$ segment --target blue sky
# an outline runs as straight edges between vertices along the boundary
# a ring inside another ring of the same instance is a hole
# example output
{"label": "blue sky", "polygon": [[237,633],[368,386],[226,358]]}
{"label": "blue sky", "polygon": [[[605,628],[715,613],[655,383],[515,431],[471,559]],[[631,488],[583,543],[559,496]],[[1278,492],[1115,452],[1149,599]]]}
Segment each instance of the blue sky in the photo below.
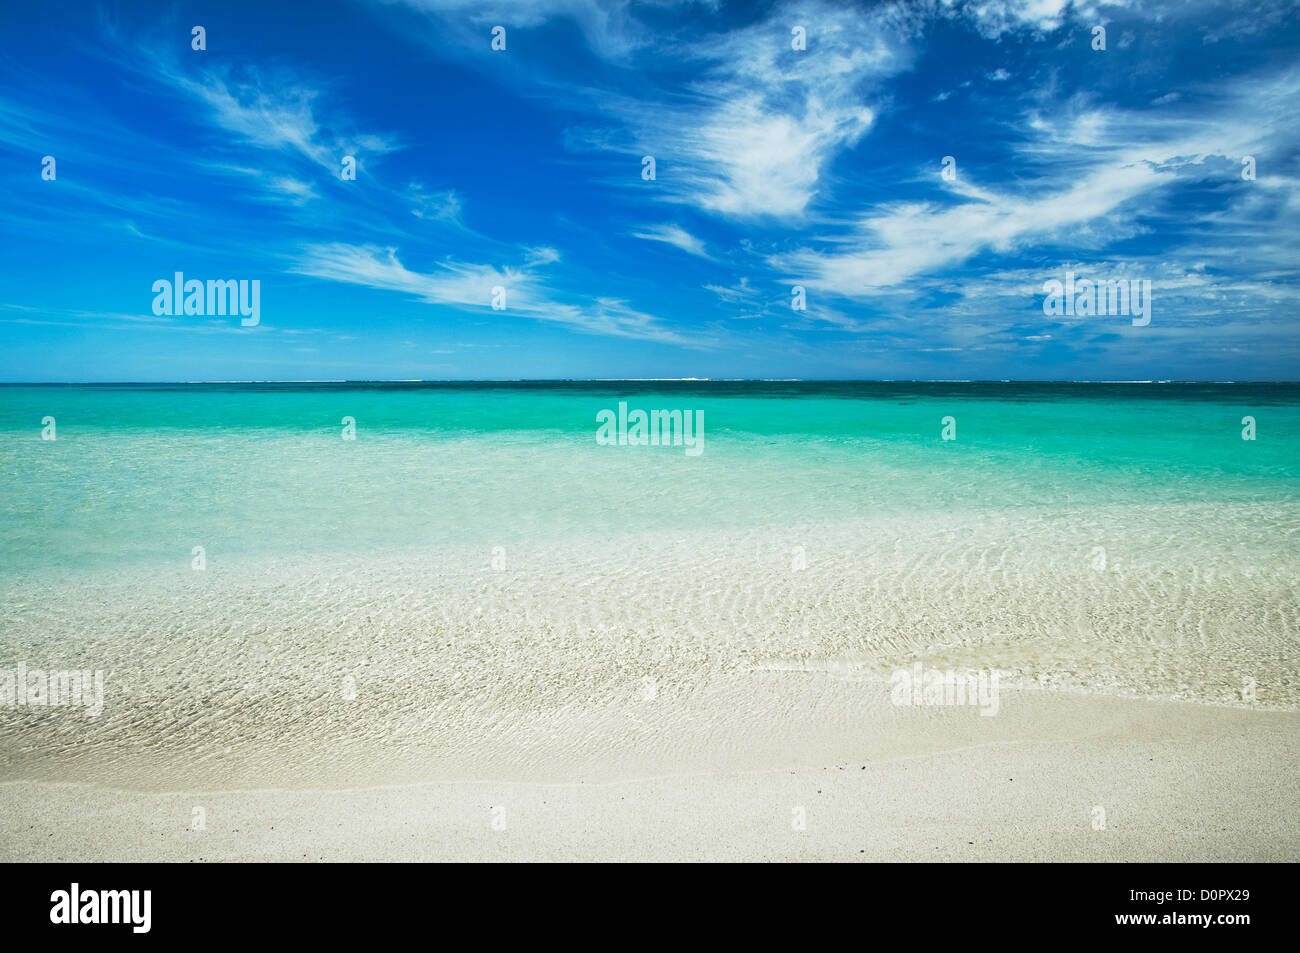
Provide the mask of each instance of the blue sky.
{"label": "blue sky", "polygon": [[[1297,379],[1298,217],[1300,197],[1300,14],[1295,3],[1093,2],[697,3],[554,0],[4,5],[0,25],[0,379],[13,381],[571,378]],[[1139,328],[1126,315],[1046,316],[1043,285],[1070,270],[1082,277],[1151,281],[1151,324]],[[237,316],[154,314],[153,282],[173,277],[259,280],[260,323],[244,328]],[[193,26],[205,27],[206,50],[191,49]],[[340,176],[346,155],[356,157],[356,180]],[[505,50],[492,50],[493,27],[505,27]],[[792,309],[792,287],[804,288],[806,309]],[[506,288],[505,309],[492,308],[493,287]],[[42,177],[43,157],[55,157],[55,178]],[[655,157],[655,179],[642,177],[645,155]]]}

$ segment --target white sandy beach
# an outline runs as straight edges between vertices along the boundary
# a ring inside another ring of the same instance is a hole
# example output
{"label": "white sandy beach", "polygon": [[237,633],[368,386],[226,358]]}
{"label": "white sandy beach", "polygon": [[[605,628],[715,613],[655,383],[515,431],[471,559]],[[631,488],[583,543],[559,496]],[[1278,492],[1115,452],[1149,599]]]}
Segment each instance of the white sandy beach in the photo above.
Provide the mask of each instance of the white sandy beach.
{"label": "white sandy beach", "polygon": [[[249,558],[144,575],[136,566],[87,574],[13,576],[6,591],[8,645],[28,665],[106,671],[103,713],[35,706],[5,708],[0,748],[0,856],[8,860],[672,860],[1293,860],[1300,856],[1293,580],[1286,570],[1291,510],[1240,506],[1231,522],[1191,508],[1091,510],[1087,524],[1068,512],[891,518],[763,533],[638,534],[612,544],[582,538],[511,550],[510,569],[492,571],[489,551],[409,552],[352,557]],[[931,670],[998,672],[997,705],[896,705],[890,674],[917,664]],[[1088,556],[1090,540],[1147,531],[1141,551],[1114,546],[1104,572]],[[791,545],[806,545],[807,566],[792,565]]]}
{"label": "white sandy beach", "polygon": [[985,719],[970,711],[927,711],[925,720],[853,726],[834,705],[800,725],[754,725],[754,737],[786,737],[796,767],[745,772],[697,771],[631,780],[567,782],[455,781],[336,790],[260,790],[164,793],[116,790],[92,784],[17,782],[0,785],[0,859],[8,861],[387,861],[447,860],[672,861],[699,860],[840,861],[1293,861],[1300,857],[1300,769],[1295,746],[1300,714],[1028,691],[1004,693],[1004,713]]}

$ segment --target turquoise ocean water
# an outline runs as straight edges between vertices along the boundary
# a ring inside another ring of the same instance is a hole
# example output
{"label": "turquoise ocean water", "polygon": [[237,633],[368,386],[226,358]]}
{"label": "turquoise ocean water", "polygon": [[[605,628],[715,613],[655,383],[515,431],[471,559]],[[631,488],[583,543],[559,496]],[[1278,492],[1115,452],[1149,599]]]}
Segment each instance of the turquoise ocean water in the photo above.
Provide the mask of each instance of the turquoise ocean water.
{"label": "turquoise ocean water", "polygon": [[[647,530],[717,529],[843,520],[876,514],[961,512],[1111,504],[1294,503],[1300,498],[1300,387],[1293,385],[631,382],[625,383],[206,385],[0,387],[0,573],[171,561],[197,543],[226,556],[279,550],[357,553],[368,548],[484,545],[568,536],[614,537]],[[596,413],[623,400],[631,408],[703,411],[704,451],[695,458],[674,447],[598,447]],[[1242,417],[1256,418],[1256,440],[1242,440]],[[55,417],[56,441],[41,440],[44,417]],[[356,441],[342,440],[343,417],[356,419]],[[956,440],[941,440],[942,418],[954,417]]]}

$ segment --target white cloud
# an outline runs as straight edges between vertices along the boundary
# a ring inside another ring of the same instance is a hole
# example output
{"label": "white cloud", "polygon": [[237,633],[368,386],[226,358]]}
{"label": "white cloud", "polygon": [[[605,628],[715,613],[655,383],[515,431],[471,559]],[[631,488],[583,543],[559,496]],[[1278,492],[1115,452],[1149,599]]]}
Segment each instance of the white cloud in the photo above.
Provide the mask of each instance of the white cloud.
{"label": "white cloud", "polygon": [[722,300],[729,303],[736,303],[749,302],[759,293],[757,289],[751,286],[747,276],[742,276],[737,284],[731,287],[711,284],[703,287],[716,295]]}
{"label": "white cloud", "polygon": [[[647,54],[698,66],[698,79],[684,90],[651,95],[660,102],[582,91],[592,106],[615,119],[623,129],[617,134],[603,133],[574,137],[591,147],[655,156],[659,173],[651,194],[730,219],[801,220],[822,192],[831,161],[863,139],[876,117],[866,98],[885,78],[908,67],[911,56],[908,39],[915,26],[905,4],[896,4],[865,10],[812,0],[783,5],[752,25]],[[792,28],[805,30],[806,50],[792,49]]]}
{"label": "white cloud", "polygon": [[981,34],[990,38],[997,38],[1006,33],[1018,29],[1028,29],[1040,32],[1050,32],[1060,27],[1065,21],[1071,0],[984,0],[962,3],[957,0],[943,0],[943,6],[971,19]]}
{"label": "white cloud", "polygon": [[958,190],[970,200],[956,206],[940,207],[922,203],[903,203],[863,216],[857,225],[857,239],[843,249],[828,253],[805,250],[774,256],[772,263],[807,285],[850,297],[861,297],[908,283],[913,278],[964,262],[982,250],[1010,251],[1063,234],[1097,218],[1105,218],[1129,199],[1170,179],[1143,163],[1098,171],[1075,185],[1038,198],[1022,198],[964,185]]}
{"label": "white cloud", "polygon": [[293,204],[302,204],[317,197],[314,187],[309,183],[287,176],[272,176],[268,183],[268,187],[271,192],[282,196]]}
{"label": "white cloud", "polygon": [[[897,203],[864,212],[828,251],[807,247],[770,256],[769,262],[810,287],[859,299],[908,288],[915,280],[965,264],[980,252],[1022,252],[1056,242],[1084,251],[1138,234],[1143,222],[1168,222],[1171,235],[1185,226],[1176,209],[1165,207],[1170,187],[1195,182],[1232,189],[1225,195],[1233,204],[1270,202],[1285,207],[1300,199],[1299,183],[1286,175],[1269,182],[1242,183],[1237,164],[1244,153],[1285,154],[1294,140],[1289,105],[1300,91],[1300,75],[1286,73],[1268,78],[1250,77],[1213,89],[1214,100],[1191,106],[1172,102],[1159,109],[1133,110],[1097,106],[1077,97],[1052,109],[1037,107],[1026,114],[1016,150],[1029,176],[1012,188],[981,187],[971,183],[977,172],[967,168],[947,189],[962,201],[956,205],[928,202]],[[1259,262],[1279,261],[1295,251],[1295,241],[1269,228],[1270,240],[1254,243],[1251,255]],[[1219,224],[1225,212],[1201,216],[1202,233]],[[1258,230],[1263,217],[1257,208],[1245,218]],[[1234,256],[1240,243],[1229,241]],[[1165,255],[1179,254],[1163,246]]]}
{"label": "white cloud", "polygon": [[338,175],[344,154],[381,155],[401,148],[391,137],[358,130],[339,111],[332,111],[326,120],[318,106],[322,93],[286,71],[266,73],[254,68],[245,68],[237,79],[231,71],[206,71],[195,76],[141,50],[154,70],[154,75],[201,105],[212,123],[244,144],[260,149],[301,158]]}
{"label": "white cloud", "polygon": [[[540,276],[527,270],[451,261],[438,262],[435,270],[424,274],[407,268],[391,248],[333,243],[307,246],[293,271],[316,278],[406,294],[430,303],[484,311],[508,318],[511,314],[560,323],[593,333],[697,347],[702,345],[665,328],[652,316],[632,309],[622,300],[601,297],[585,308],[557,300]],[[490,311],[494,286],[506,288],[506,308],[501,312]]]}
{"label": "white cloud", "polygon": [[422,184],[413,182],[408,185],[406,196],[412,206],[411,214],[422,220],[450,222],[461,224],[462,202],[458,193],[453,190],[444,190],[430,193]]}
{"label": "white cloud", "polygon": [[631,233],[632,237],[669,244],[690,254],[707,259],[711,258],[703,241],[688,232],[680,226],[673,224],[660,224],[658,225],[646,226],[643,230]]}
{"label": "white cloud", "polygon": [[[437,16],[442,23],[449,23],[464,35],[468,23],[481,35],[484,50],[489,48],[490,35],[487,31],[494,25],[504,25],[507,30],[507,45],[511,29],[527,30],[556,19],[567,19],[576,24],[593,50],[606,58],[621,57],[644,42],[645,30],[631,13],[628,0],[498,0],[487,5],[480,0],[403,0],[412,9]],[[661,6],[682,5],[662,1]]]}

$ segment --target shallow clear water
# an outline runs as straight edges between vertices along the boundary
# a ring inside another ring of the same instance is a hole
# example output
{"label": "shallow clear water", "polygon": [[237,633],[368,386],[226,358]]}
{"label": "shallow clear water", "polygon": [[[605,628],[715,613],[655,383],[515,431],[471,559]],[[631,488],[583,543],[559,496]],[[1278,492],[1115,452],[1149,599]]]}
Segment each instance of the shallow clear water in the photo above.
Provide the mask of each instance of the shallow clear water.
{"label": "shallow clear water", "polygon": [[[267,552],[359,552],[367,548],[500,545],[575,536],[609,539],[644,531],[765,527],[886,514],[1119,504],[1292,503],[1300,499],[1300,388],[1293,385],[842,384],[773,383],[577,384],[495,385],[230,385],[0,388],[0,571],[172,562],[202,544],[216,558]],[[595,414],[621,401],[636,409],[690,409],[704,414],[704,452],[692,457],[677,447],[597,446]],[[1241,440],[1243,415],[1257,418],[1257,440]],[[58,440],[41,441],[42,417],[55,417]],[[956,441],[939,439],[944,416],[956,419]],[[357,420],[357,440],[341,439],[344,416]]]}
{"label": "shallow clear water", "polygon": [[[77,778],[92,770],[127,783],[371,782],[473,775],[475,763],[542,765],[620,751],[646,678],[674,705],[634,715],[642,745],[662,746],[668,764],[723,740],[732,752],[749,729],[817,711],[790,699],[819,685],[875,711],[890,671],[914,662],[1006,672],[1007,684],[1288,709],[1300,708],[1300,388],[1293,385],[1154,385],[692,383],[0,387],[0,669],[15,663],[108,670],[110,702],[94,722],[50,710],[5,709],[4,777]],[[632,408],[703,411],[703,448],[598,445],[596,415],[623,400]],[[56,418],[57,440],[41,440],[43,417]],[[1257,440],[1241,439],[1245,415],[1256,418]],[[356,440],[341,439],[343,417],[356,418]],[[955,418],[956,440],[940,439],[946,416]],[[193,547],[204,547],[205,569],[192,569]]]}

